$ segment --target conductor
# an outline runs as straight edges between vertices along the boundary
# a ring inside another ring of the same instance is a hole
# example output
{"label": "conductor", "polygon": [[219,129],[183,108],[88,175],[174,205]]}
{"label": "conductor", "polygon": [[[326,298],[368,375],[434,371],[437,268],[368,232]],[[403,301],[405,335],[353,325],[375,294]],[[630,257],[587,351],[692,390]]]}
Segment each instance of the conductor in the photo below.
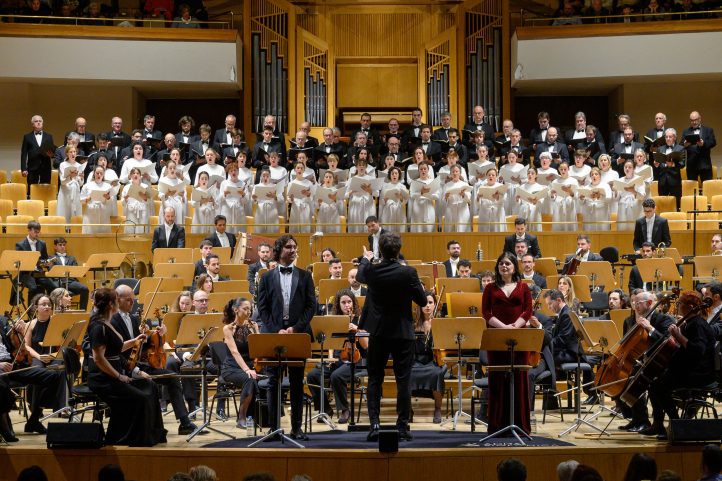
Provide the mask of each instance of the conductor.
{"label": "conductor", "polygon": [[[257,303],[262,333],[277,333],[282,334],[305,333],[312,335],[310,323],[316,309],[315,289],[312,277],[306,270],[292,266],[297,256],[297,242],[292,235],[283,235],[276,239],[273,249],[273,256],[279,266],[262,277],[258,289],[258,299]],[[290,387],[292,440],[308,440],[306,434],[302,431],[303,393],[304,367],[288,367]],[[269,368],[268,373],[268,395],[269,421],[271,426],[276,426],[278,414],[276,404],[273,399],[277,384],[283,378],[279,368]]]}
{"label": "conductor", "polygon": [[428,302],[423,287],[414,268],[401,265],[398,261],[401,245],[401,238],[395,233],[384,233],[379,240],[379,249],[382,259],[378,264],[371,264],[375,254],[365,248],[358,269],[357,280],[367,285],[368,290],[360,327],[370,333],[369,345],[367,353],[367,364],[369,381],[368,390],[368,408],[370,423],[370,430],[367,437],[367,441],[376,441],[379,437],[380,424],[379,417],[380,411],[381,387],[384,377],[387,360],[391,354],[397,389],[397,426],[400,440],[412,440],[408,425],[410,413],[411,394],[410,387],[410,374],[414,359],[415,341],[412,313],[412,301],[422,307]]}

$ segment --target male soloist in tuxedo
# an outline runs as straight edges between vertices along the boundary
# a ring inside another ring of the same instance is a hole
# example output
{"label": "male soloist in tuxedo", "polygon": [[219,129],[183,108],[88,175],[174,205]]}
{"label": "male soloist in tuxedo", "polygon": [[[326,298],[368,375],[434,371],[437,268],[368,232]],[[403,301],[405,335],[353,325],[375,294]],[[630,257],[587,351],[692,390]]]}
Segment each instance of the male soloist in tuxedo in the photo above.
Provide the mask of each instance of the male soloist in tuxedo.
{"label": "male soloist in tuxedo", "polygon": [[31,184],[37,184],[41,183],[46,184],[50,184],[52,166],[51,161],[51,157],[54,152],[53,138],[51,134],[43,131],[43,118],[39,115],[34,115],[31,120],[33,131],[24,135],[21,148],[21,174],[27,178],[28,192]]}
{"label": "male soloist in tuxedo", "polygon": [[179,226],[175,223],[175,211],[173,207],[167,206],[164,211],[164,223],[154,230],[152,242],[152,249],[161,248],[185,248],[185,231],[183,227]]}
{"label": "male soloist in tuxedo", "polygon": [[526,219],[520,217],[515,220],[515,234],[505,237],[504,248],[504,252],[515,252],[515,243],[520,240],[526,241],[529,247],[528,252],[536,258],[542,257],[537,237],[527,232],[527,228]]}
{"label": "male soloist in tuxedo", "polygon": [[656,205],[654,199],[646,199],[643,203],[644,216],[636,220],[633,241],[633,246],[635,251],[639,251],[643,243],[648,242],[652,243],[655,247],[664,242],[665,247],[669,247],[672,243],[668,224],[667,220],[656,215]]}
{"label": "male soloist in tuxedo", "polygon": [[[133,291],[129,286],[121,285],[116,288],[118,299],[118,311],[111,317],[111,325],[122,337],[124,342],[136,338],[141,335],[139,317],[131,313],[135,298]],[[189,420],[188,411],[184,401],[180,379],[176,378],[164,378],[153,381],[167,387],[168,392],[175,416],[180,422],[178,434],[183,435],[192,433],[197,427]],[[139,362],[132,374],[133,378],[151,375],[173,374],[173,371],[162,368],[155,368],[144,362]],[[158,327],[160,335],[165,335],[166,329],[165,324]],[[143,345],[143,351],[147,351],[149,345],[146,341]],[[142,353],[141,360],[146,356]]]}
{"label": "male soloist in tuxedo", "polygon": [[395,233],[385,233],[380,240],[381,263],[372,264],[373,253],[365,248],[358,268],[357,279],[368,286],[368,293],[362,318],[360,328],[370,333],[369,345],[367,353],[367,366],[369,378],[368,395],[368,408],[370,423],[370,430],[366,440],[371,441],[378,440],[380,427],[379,423],[381,388],[384,378],[387,361],[391,354],[397,390],[397,411],[398,415],[396,425],[401,440],[412,440],[408,425],[411,405],[410,376],[415,354],[415,344],[414,323],[412,313],[412,301],[422,307],[426,305],[427,301],[423,287],[414,268],[402,265],[398,262],[401,245],[401,238]]}
{"label": "male soloist in tuxedo", "polygon": [[[261,333],[277,333],[281,334],[304,333],[312,335],[310,323],[316,311],[316,300],[313,278],[308,271],[292,266],[297,257],[297,243],[293,235],[283,235],[275,240],[273,254],[278,266],[260,279],[257,295],[258,299],[257,304],[261,326]],[[291,417],[291,439],[308,440],[302,429],[304,366],[288,367],[288,375],[290,383]],[[275,401],[277,385],[283,379],[279,368],[271,368],[267,370],[269,383],[267,393],[269,412],[269,421],[273,431],[278,424],[278,408]]]}
{"label": "male soloist in tuxedo", "polygon": [[[684,147],[687,152],[687,178],[691,180],[697,180],[698,178],[703,181],[712,179],[711,149],[716,146],[716,140],[714,132],[712,128],[702,125],[701,113],[694,111],[690,113],[690,127],[684,130],[682,136],[684,140]],[[699,140],[694,143],[687,142],[687,137],[691,135],[699,135]]]}

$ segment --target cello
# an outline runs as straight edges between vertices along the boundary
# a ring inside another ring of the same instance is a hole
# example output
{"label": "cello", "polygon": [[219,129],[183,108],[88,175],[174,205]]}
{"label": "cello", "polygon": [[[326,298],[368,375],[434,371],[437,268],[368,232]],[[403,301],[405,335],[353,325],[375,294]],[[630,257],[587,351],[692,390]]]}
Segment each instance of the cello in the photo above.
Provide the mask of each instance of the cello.
{"label": "cello", "polygon": [[[597,389],[612,397],[619,396],[625,390],[636,363],[650,347],[650,341],[647,331],[636,323],[610,351],[609,355],[600,366],[597,371],[594,383]],[[671,293],[661,297],[649,310],[644,317],[649,318],[658,307],[669,303],[679,295],[680,289],[674,288]]]}

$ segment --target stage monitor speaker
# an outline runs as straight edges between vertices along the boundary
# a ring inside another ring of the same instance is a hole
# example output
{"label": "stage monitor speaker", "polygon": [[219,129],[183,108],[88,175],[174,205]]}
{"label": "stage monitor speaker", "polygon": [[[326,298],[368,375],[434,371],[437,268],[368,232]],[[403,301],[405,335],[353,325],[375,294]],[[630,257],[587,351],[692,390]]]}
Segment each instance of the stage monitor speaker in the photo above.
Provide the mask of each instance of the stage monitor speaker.
{"label": "stage monitor speaker", "polygon": [[101,423],[79,423],[55,422],[48,424],[46,440],[48,448],[80,448],[84,449],[91,448],[101,448],[104,444],[104,430]]}
{"label": "stage monitor speaker", "polygon": [[379,430],[379,452],[386,453],[393,453],[398,452],[399,438],[399,434],[398,430]]}
{"label": "stage monitor speaker", "polygon": [[668,438],[670,442],[711,441],[721,442],[722,436],[722,419],[677,419],[671,421],[668,433]]}

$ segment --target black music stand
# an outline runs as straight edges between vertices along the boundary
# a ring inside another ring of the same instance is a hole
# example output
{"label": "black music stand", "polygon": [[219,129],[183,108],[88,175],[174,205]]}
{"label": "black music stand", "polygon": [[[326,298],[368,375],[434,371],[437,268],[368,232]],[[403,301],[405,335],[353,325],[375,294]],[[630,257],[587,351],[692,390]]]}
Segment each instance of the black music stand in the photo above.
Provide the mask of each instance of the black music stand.
{"label": "black music stand", "polygon": [[[26,251],[4,250],[0,256],[0,271],[5,271],[12,280],[14,271],[15,279],[15,294],[16,298],[14,308],[18,308],[18,315],[22,312],[20,307],[21,303],[21,295],[20,272],[31,272],[35,270],[40,256],[40,251]],[[12,314],[13,310],[9,312]]]}
{"label": "black music stand", "polygon": [[[311,337],[306,333],[290,334],[279,334],[266,333],[262,334],[251,334],[248,339],[250,357],[257,359],[265,358],[257,364],[278,368],[281,373],[284,366],[303,366],[307,358],[311,357]],[[276,398],[277,416],[275,429],[252,443],[247,447],[255,447],[267,439],[271,439],[278,436],[283,444],[286,441],[299,448],[305,447],[285,434],[281,426],[282,388],[282,376],[278,377]]]}
{"label": "black music stand", "polygon": [[510,411],[509,425],[483,438],[478,442],[482,443],[493,438],[499,437],[503,434],[509,432],[517,439],[522,446],[527,446],[518,434],[522,434],[531,441],[532,437],[515,424],[515,388],[514,375],[517,370],[529,370],[531,365],[515,365],[514,360],[514,354],[519,351],[540,352],[542,347],[544,333],[542,329],[526,329],[487,329],[482,336],[480,349],[488,351],[505,351],[509,353],[510,364],[505,366],[489,366],[489,369],[501,369],[505,370],[509,387]]}
{"label": "black music stand", "polygon": [[344,315],[330,315],[328,316],[314,316],[312,319],[313,330],[315,335],[312,345],[312,351],[320,351],[321,355],[320,363],[321,367],[320,372],[320,389],[319,412],[312,417],[311,421],[317,419],[326,424],[332,429],[336,429],[336,425],[331,420],[330,416],[324,411],[326,390],[325,383],[325,369],[326,363],[330,361],[328,354],[328,349],[339,350],[343,348],[344,339],[338,338],[338,333],[347,338],[349,317]]}

